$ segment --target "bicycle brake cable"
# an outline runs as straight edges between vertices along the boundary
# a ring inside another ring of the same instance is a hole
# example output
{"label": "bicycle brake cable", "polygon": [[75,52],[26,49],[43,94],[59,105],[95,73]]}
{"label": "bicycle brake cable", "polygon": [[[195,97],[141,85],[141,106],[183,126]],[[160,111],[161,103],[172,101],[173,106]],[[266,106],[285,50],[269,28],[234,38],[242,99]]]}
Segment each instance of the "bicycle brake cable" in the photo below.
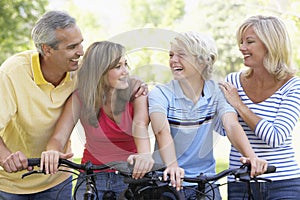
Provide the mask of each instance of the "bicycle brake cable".
{"label": "bicycle brake cable", "polygon": [[33,170],[28,172],[27,172],[23,174],[22,175],[22,179],[26,177],[27,176],[34,174],[42,174],[40,173],[45,174],[46,174],[44,170]]}

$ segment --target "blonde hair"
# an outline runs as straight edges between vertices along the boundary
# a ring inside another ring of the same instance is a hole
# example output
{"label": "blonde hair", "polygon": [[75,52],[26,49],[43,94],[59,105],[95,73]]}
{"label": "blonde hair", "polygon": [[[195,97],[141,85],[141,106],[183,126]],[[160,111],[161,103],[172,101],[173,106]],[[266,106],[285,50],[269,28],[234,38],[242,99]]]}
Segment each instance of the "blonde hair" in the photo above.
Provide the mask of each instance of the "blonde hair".
{"label": "blonde hair", "polygon": [[103,41],[99,42],[96,42],[90,45],[87,50],[83,57],[82,61],[81,66],[78,73],[78,81],[77,85],[79,96],[82,102],[81,117],[95,127],[99,126],[97,118],[99,113],[100,108],[105,104],[106,99],[106,95],[108,91],[108,87],[107,72],[118,64],[121,58],[125,53],[125,49],[122,45],[115,43],[107,41]]}
{"label": "blonde hair", "polygon": [[171,44],[174,44],[181,48],[182,48],[188,53],[196,57],[196,61],[200,63],[204,62],[205,66],[201,74],[204,80],[210,79],[212,75],[214,64],[217,59],[218,55],[217,49],[214,39],[206,35],[195,32],[185,32],[183,33],[179,33],[171,42]]}
{"label": "blonde hair", "polygon": [[[287,76],[295,74],[296,70],[292,67],[291,63],[292,51],[290,40],[288,33],[284,24],[281,20],[275,17],[271,16],[265,16],[257,15],[249,18],[241,25],[237,31],[237,35],[236,36],[238,44],[240,45],[242,40],[242,36],[248,28],[252,27],[255,33],[265,46],[267,50],[267,53],[264,59],[263,63],[266,70],[276,78],[276,80],[281,80],[287,77]],[[249,68],[246,73],[246,75],[250,75],[253,69]]]}

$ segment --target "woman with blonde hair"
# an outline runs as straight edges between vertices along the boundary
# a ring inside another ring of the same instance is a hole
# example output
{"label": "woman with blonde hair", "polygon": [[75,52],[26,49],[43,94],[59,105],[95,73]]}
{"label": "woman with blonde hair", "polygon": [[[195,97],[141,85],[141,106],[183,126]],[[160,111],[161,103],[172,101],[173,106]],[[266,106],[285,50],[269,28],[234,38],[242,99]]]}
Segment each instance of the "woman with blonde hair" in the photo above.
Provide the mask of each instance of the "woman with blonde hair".
{"label": "woman with blonde hair", "polygon": [[[237,32],[237,40],[240,52],[243,54],[244,64],[248,69],[240,72],[230,73],[226,78],[226,82],[221,83],[221,88],[227,100],[237,110],[239,117],[239,121],[243,128],[257,156],[265,160],[276,167],[276,173],[262,175],[265,178],[271,179],[273,182],[263,182],[251,183],[251,188],[254,193],[254,199],[274,200],[275,199],[299,199],[300,193],[300,169],[295,157],[295,151],[292,144],[292,133],[299,118],[300,114],[300,81],[299,77],[295,76],[295,68],[292,67],[292,52],[290,40],[284,23],[278,18],[271,16],[252,16],[242,23]],[[243,183],[236,183],[229,179],[228,191],[229,199],[240,199],[248,197],[247,190],[248,186]],[[230,167],[234,167],[238,165],[239,152],[232,146],[230,156]]]}

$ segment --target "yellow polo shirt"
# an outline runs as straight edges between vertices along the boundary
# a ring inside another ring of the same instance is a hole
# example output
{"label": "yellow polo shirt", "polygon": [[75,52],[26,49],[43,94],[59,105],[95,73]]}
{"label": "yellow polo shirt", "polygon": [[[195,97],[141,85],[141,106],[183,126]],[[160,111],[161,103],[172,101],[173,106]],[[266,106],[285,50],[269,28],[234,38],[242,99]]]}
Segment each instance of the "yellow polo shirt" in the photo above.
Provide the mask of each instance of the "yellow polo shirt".
{"label": "yellow polo shirt", "polygon": [[[41,71],[38,52],[34,51],[26,51],[15,55],[6,60],[0,68],[0,135],[11,152],[22,151],[28,158],[41,156],[41,152],[44,151],[50,137],[54,130],[55,125],[62,111],[65,101],[73,91],[75,87],[74,74],[67,73],[66,77],[59,85],[55,87],[44,79]],[[41,174],[29,176],[21,180],[21,177],[26,171],[15,173],[8,173],[0,168],[0,190],[10,193],[21,194],[26,194],[39,192],[50,188],[66,180],[71,175],[68,173],[59,173],[55,175],[45,175]],[[69,142],[67,150],[69,152],[71,151]]]}

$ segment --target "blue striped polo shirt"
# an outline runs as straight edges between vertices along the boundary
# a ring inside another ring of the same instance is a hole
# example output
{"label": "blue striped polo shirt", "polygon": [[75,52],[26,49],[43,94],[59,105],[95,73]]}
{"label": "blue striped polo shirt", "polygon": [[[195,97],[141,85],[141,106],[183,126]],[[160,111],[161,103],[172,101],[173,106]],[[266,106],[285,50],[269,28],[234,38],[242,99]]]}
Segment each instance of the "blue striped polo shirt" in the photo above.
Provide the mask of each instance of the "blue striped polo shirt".
{"label": "blue striped polo shirt", "polygon": [[[215,160],[213,154],[213,148],[216,143],[213,136],[214,125],[218,123],[220,128],[220,117],[227,112],[236,112],[227,102],[219,88],[218,84],[211,80],[205,81],[204,88],[204,95],[200,97],[199,101],[195,104],[185,96],[177,80],[173,80],[165,85],[156,85],[149,93],[149,114],[156,112],[163,113],[166,115],[170,125],[171,134],[174,140],[177,158],[178,160],[179,166],[183,168],[187,177],[194,177],[202,173],[211,174],[215,174]],[[154,157],[157,162],[161,162],[158,151],[154,151]]]}
{"label": "blue striped polo shirt", "polygon": [[[295,126],[298,121],[300,113],[300,77],[294,77],[292,78],[280,88],[271,96],[265,100],[259,103],[253,103],[248,97],[244,91],[240,81],[241,72],[230,73],[226,78],[226,81],[235,85],[244,104],[248,106],[250,110],[258,116],[262,118],[256,126],[253,132],[239,115],[239,121],[248,137],[252,147],[259,157],[267,160],[269,164],[275,165],[277,169],[275,173],[262,175],[262,177],[268,178],[274,181],[278,180],[282,180],[300,177],[300,170],[295,158],[295,152],[292,143],[292,133]],[[241,155],[234,147],[231,147],[230,158],[230,167],[236,167],[241,165],[239,159]]]}

